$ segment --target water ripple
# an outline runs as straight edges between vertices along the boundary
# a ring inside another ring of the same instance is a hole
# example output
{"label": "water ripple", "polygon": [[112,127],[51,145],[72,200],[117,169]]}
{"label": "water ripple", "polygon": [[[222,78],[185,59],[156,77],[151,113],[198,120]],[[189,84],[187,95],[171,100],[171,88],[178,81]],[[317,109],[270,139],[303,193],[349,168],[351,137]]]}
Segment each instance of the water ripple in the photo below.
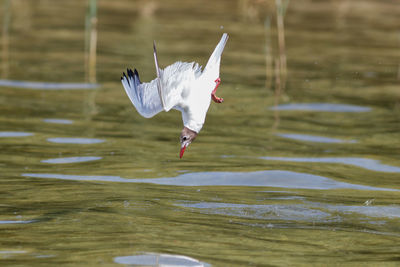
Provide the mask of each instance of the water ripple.
{"label": "water ripple", "polygon": [[46,140],[53,143],[72,144],[91,144],[102,143],[105,141],[101,139],[91,138],[64,138],[58,137],[56,138],[49,138]]}
{"label": "water ripple", "polygon": [[40,82],[24,81],[12,80],[0,80],[0,86],[7,87],[24,88],[28,89],[43,90],[66,90],[89,89],[95,89],[99,87],[100,86],[99,84],[89,83],[62,83]]}
{"label": "water ripple", "polygon": [[[360,214],[369,217],[373,217],[382,219],[383,218],[395,219],[400,218],[400,206],[395,205],[391,206],[381,206],[335,205],[312,202],[306,202],[303,204],[288,204],[290,205],[276,204],[255,205],[247,204],[227,203],[211,202],[189,202],[179,203],[174,205],[188,208],[197,209],[206,214],[213,214],[270,220],[299,221],[320,222],[329,220],[331,222],[344,219],[343,218],[346,214],[353,213]],[[332,218],[333,214],[337,214],[340,213],[342,218]],[[367,220],[372,224],[377,222]]]}
{"label": "water ripple", "polygon": [[390,218],[400,218],[400,206],[396,205],[386,206],[374,206],[342,205],[334,205],[319,203],[310,202],[309,204],[316,208],[324,208],[329,210],[333,212],[350,213],[356,213],[364,215],[370,217],[375,217],[379,218],[383,217]]}
{"label": "water ripple", "polygon": [[74,157],[56,158],[43,160],[40,162],[44,163],[59,164],[74,163],[85,162],[98,160],[102,159],[102,157],[88,156],[86,157]]}
{"label": "water ripple", "polygon": [[22,220],[0,220],[0,224],[26,224],[36,222],[33,220],[24,220],[26,221]]}
{"label": "water ripple", "polygon": [[325,163],[337,163],[349,165],[353,165],[359,167],[370,170],[382,172],[400,172],[400,167],[382,164],[380,161],[376,160],[352,157],[337,157],[317,158],[309,157],[311,158],[303,157],[305,158],[289,157],[260,157],[260,159],[269,160],[283,161],[296,162],[302,162]]}
{"label": "water ripple", "polygon": [[25,132],[0,132],[0,137],[25,137],[34,135],[33,133]]}
{"label": "water ripple", "polygon": [[209,264],[202,262],[190,257],[178,255],[161,254],[151,253],[145,253],[147,254],[128,256],[115,257],[114,260],[115,263],[121,264],[141,266],[161,266],[170,267],[174,266],[187,267],[206,267],[210,266]]}
{"label": "water ripple", "polygon": [[13,252],[13,250],[7,251],[1,251],[0,249],[0,254],[20,254],[27,253],[27,251],[18,251],[14,250]]}
{"label": "water ripple", "polygon": [[302,134],[276,134],[281,137],[293,139],[297,140],[314,142],[327,143],[355,143],[358,141],[354,140],[348,140],[350,141],[335,138],[331,138],[327,137],[310,135]]}
{"label": "water ripple", "polygon": [[362,106],[342,104],[324,103],[293,103],[289,104],[284,104],[269,108],[272,110],[290,110],[297,111],[295,110],[310,111],[334,112],[366,112],[371,111],[371,108]]}
{"label": "water ripple", "polygon": [[137,179],[128,179],[117,176],[95,176],[73,175],[62,174],[40,173],[26,173],[20,174],[25,177],[84,181],[102,181],[111,182],[134,183],[149,183],[163,185],[186,186],[247,186],[270,187],[302,189],[316,189],[320,190],[337,189],[342,189],[398,191],[394,189],[360,185],[336,181],[326,177],[296,172],[277,170],[266,170],[268,171],[245,172],[210,172],[188,173],[182,174],[176,177]]}
{"label": "water ripple", "polygon": [[72,120],[64,119],[63,119],[47,118],[42,120],[47,123],[62,124],[72,124],[73,122]]}
{"label": "water ripple", "polygon": [[253,205],[229,203],[202,202],[200,203],[191,203],[175,204],[178,206],[199,209],[208,214],[215,214],[251,218],[262,219],[277,220],[296,221],[300,220],[305,221],[321,221],[331,216],[331,214],[317,209],[313,209],[303,205],[293,204],[295,205]]}

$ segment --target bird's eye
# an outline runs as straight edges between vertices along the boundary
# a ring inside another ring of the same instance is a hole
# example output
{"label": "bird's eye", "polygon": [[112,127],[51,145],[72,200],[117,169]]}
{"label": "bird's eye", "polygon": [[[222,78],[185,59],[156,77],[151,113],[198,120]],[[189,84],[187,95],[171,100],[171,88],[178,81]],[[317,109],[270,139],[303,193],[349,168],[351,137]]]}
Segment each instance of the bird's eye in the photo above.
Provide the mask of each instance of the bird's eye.
{"label": "bird's eye", "polygon": [[188,139],[185,135],[182,139],[184,141],[186,141]]}

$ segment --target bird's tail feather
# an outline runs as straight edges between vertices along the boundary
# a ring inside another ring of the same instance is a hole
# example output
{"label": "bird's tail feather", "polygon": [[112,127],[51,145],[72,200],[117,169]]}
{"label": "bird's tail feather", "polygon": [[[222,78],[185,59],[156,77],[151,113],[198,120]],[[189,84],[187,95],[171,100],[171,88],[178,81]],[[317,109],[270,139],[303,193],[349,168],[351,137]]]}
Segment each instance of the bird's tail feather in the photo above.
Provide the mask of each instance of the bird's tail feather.
{"label": "bird's tail feather", "polygon": [[204,70],[205,71],[208,69],[206,68],[210,68],[214,65],[219,61],[225,46],[227,41],[229,37],[227,33],[224,33],[219,43],[218,44],[210,57]]}

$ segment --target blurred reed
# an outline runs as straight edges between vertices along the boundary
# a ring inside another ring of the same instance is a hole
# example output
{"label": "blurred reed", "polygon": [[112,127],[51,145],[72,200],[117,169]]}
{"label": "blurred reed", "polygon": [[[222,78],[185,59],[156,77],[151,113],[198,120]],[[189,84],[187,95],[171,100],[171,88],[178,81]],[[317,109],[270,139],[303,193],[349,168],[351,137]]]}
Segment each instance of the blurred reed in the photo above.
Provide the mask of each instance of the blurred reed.
{"label": "blurred reed", "polygon": [[[88,0],[88,5],[85,20],[85,71],[86,81],[90,83],[96,83],[97,81],[96,73],[97,53],[97,0]],[[89,92],[83,103],[84,107],[83,109],[85,120],[90,121],[97,112],[96,104],[95,99],[97,94],[97,90],[93,90]]]}
{"label": "blurred reed", "polygon": [[272,86],[273,72],[273,68],[272,63],[273,65],[272,56],[272,52],[271,31],[271,17],[267,16],[264,23],[265,33],[265,51],[266,71],[266,80],[265,84],[266,88],[271,88]]}
{"label": "blurred reed", "polygon": [[91,83],[96,83],[96,60],[97,38],[97,0],[87,0],[89,1],[85,19],[85,60],[86,80]]}
{"label": "blurred reed", "polygon": [[[400,62],[399,62],[397,75],[397,79],[400,80]],[[399,49],[400,47],[400,31],[398,35],[399,39]]]}
{"label": "blurred reed", "polygon": [[275,1],[276,7],[276,21],[277,25],[278,43],[280,66],[280,72],[281,86],[282,90],[285,90],[286,86],[287,72],[287,60],[285,44],[285,37],[284,18],[288,4],[289,4],[289,0],[285,0],[283,3],[282,0],[277,0]]}
{"label": "blurred reed", "polygon": [[9,28],[11,16],[11,0],[5,0],[4,3],[3,11],[4,11],[3,17],[2,38],[2,42],[1,47],[2,45],[1,62],[1,78],[5,80],[8,76],[9,70]]}
{"label": "blurred reed", "polygon": [[274,61],[275,65],[274,67],[275,81],[274,100],[274,107],[275,105],[274,114],[274,123],[272,127],[273,129],[277,129],[279,125],[280,120],[279,111],[277,108],[278,104],[279,106],[279,101],[282,93],[281,78],[281,73],[280,58],[276,57]]}

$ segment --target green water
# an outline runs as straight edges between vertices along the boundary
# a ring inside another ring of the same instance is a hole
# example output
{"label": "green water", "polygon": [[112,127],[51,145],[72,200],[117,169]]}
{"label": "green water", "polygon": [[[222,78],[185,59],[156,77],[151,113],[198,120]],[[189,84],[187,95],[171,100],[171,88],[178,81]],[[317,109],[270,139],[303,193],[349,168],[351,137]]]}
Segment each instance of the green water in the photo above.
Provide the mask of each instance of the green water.
{"label": "green water", "polygon": [[[52,266],[59,264],[74,266],[124,266],[118,258],[149,253],[187,256],[213,266],[277,266],[300,265],[397,266],[400,260],[400,46],[399,9],[396,1],[349,0],[315,1],[302,0],[290,1],[284,17],[285,53],[287,60],[286,85],[277,98],[275,79],[266,78],[266,51],[272,51],[272,59],[279,55],[275,1],[126,1],[97,1],[97,18],[91,19],[87,1],[52,1],[2,0],[0,4],[1,43],[0,68],[0,142],[0,266]],[[179,135],[182,125],[180,113],[174,110],[149,119],[139,117],[120,84],[120,76],[126,67],[138,68],[143,82],[155,78],[151,42],[157,41],[160,64],[165,66],[178,60],[198,62],[204,65],[223,32],[231,34],[221,64],[221,84],[217,93],[226,101],[222,104],[211,103],[204,128],[180,161],[179,156]],[[276,104],[305,104],[316,104],[312,110],[284,110],[284,106],[273,109]],[[61,83],[89,83],[94,89],[57,89]],[[33,89],[31,83],[20,85],[15,81],[47,83]],[[265,28],[264,21],[270,17],[271,29]],[[357,109],[350,113],[341,105]]]}

